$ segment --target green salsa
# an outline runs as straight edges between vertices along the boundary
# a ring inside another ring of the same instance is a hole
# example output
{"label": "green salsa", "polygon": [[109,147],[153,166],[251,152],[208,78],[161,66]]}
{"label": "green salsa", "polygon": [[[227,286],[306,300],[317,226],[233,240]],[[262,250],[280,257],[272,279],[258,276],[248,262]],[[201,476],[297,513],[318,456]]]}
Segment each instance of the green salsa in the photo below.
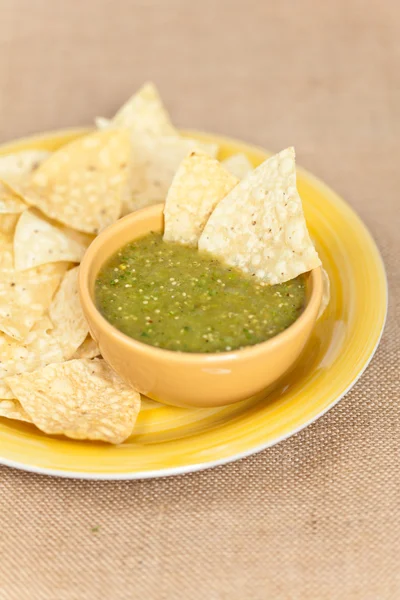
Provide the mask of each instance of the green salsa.
{"label": "green salsa", "polygon": [[123,246],[101,269],[95,284],[95,295],[98,308],[105,318],[120,331],[133,338],[150,345],[175,351],[207,353],[228,351],[260,343],[280,333],[294,322],[303,310],[305,298],[305,277],[301,276],[284,284],[268,286],[223,264],[209,255],[199,253],[198,249],[171,242],[164,242],[161,234],[153,233]]}

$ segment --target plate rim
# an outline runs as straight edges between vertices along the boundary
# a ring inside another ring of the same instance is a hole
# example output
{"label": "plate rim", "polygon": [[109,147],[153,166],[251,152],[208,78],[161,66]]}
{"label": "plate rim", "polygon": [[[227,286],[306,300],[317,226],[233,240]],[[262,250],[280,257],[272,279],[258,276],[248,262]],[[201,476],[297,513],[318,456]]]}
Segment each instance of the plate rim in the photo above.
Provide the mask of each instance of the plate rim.
{"label": "plate rim", "polygon": [[[310,181],[315,183],[322,190],[334,195],[336,200],[352,212],[367,237],[369,237],[376,254],[383,276],[385,303],[382,324],[377,336],[375,344],[361,369],[339,396],[326,407],[296,428],[272,440],[222,458],[205,462],[161,469],[136,472],[108,473],[76,471],[65,469],[55,469],[29,464],[0,457],[0,465],[31,473],[71,479],[112,481],[119,480],[136,480],[168,477],[197,472],[231,463],[259,453],[295,435],[322,417],[337,404],[357,383],[370,364],[378,348],[385,328],[388,311],[388,281],[385,265],[379,248],[372,234],[355,209],[349,204],[327,184],[303,167],[296,165],[297,170]],[[34,144],[35,140],[44,140],[48,138],[63,138],[70,136],[82,135],[94,129],[89,127],[72,127],[35,133],[5,142],[0,145],[0,155],[9,146],[19,146],[24,147],[28,144]],[[216,133],[215,134],[190,129],[182,131],[184,135],[207,139],[218,139],[228,144],[244,147],[243,151],[248,147],[254,152],[271,155],[271,152],[257,145]],[[11,152],[18,152],[17,148]]]}

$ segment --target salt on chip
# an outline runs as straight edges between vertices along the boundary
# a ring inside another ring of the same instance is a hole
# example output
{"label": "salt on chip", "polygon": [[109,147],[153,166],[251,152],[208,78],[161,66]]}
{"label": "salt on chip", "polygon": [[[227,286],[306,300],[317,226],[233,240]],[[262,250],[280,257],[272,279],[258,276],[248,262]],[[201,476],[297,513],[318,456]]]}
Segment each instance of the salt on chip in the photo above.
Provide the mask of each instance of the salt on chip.
{"label": "salt on chip", "polygon": [[140,407],[140,394],[128,387],[102,359],[81,359],[50,365],[34,372],[8,378],[8,382],[14,394],[37,427],[48,434],[62,434],[74,439],[100,440],[116,444],[121,443],[131,435]]}
{"label": "salt on chip", "polygon": [[148,137],[136,138],[133,147],[133,163],[134,167],[131,172],[131,179],[130,183],[131,195],[123,204],[123,214],[127,214],[144,207],[165,201],[168,191],[179,165],[186,156],[196,150],[202,150],[215,157],[219,149],[216,144],[203,143],[196,140],[170,136],[172,137],[154,138]]}
{"label": "salt on chip", "polygon": [[44,316],[35,324],[23,342],[14,339],[6,335],[0,335],[0,397],[5,398],[12,398],[11,390],[4,380],[7,377],[29,371],[32,371],[48,364],[64,360],[64,354],[58,338],[55,334],[53,325],[48,316]]}
{"label": "salt on chip", "polygon": [[72,357],[73,359],[92,358],[98,357],[101,354],[98,346],[94,339],[89,335],[86,338],[73,355]]}
{"label": "salt on chip", "polygon": [[100,128],[110,127],[125,128],[129,130],[132,135],[171,136],[179,134],[173,126],[169,116],[163,104],[160,96],[154,84],[150,83],[146,83],[120,108],[111,121],[101,118],[96,119],[96,125]]}
{"label": "salt on chip", "polygon": [[39,167],[27,183],[14,188],[27,203],[40,209],[45,215],[79,231],[95,234],[118,219],[121,213],[121,202],[126,189],[131,156],[129,134],[124,129],[99,131],[80,138],[62,147],[43,163]]}
{"label": "salt on chip", "polygon": [[199,249],[210,253],[230,265],[234,266],[268,284],[277,284],[282,283],[321,265],[321,262],[310,238],[303,212],[302,203],[296,187],[295,153],[293,148],[288,148],[267,160],[244,179],[218,204],[205,227],[199,241]]}
{"label": "salt on chip", "polygon": [[239,179],[243,179],[253,170],[253,166],[245,154],[241,153],[237,153],[223,160],[221,164],[231,173]]}
{"label": "salt on chip", "polygon": [[87,322],[83,314],[79,298],[78,287],[78,271],[79,267],[75,267],[66,273],[58,291],[55,296],[49,310],[49,315],[54,327],[52,334],[57,341],[62,351],[64,360],[69,359],[74,354],[84,341],[89,332]]}
{"label": "salt on chip", "polygon": [[26,210],[29,207],[27,205],[12,188],[5,182],[0,180],[0,214],[19,214]]}
{"label": "salt on chip", "polygon": [[24,340],[33,326],[42,316],[49,307],[53,297],[66,270],[67,266],[65,262],[51,263],[23,271],[14,270],[13,259],[13,242],[3,238],[0,242],[0,331],[20,341]]}
{"label": "salt on chip", "polygon": [[88,334],[88,327],[83,315],[78,295],[77,280],[77,267],[67,272],[54,298],[49,311],[50,315],[42,317],[33,327],[23,342],[14,339],[4,334],[0,335],[0,397],[7,398],[13,397],[5,381],[6,377],[32,371],[52,363],[56,363],[70,359],[83,344]]}
{"label": "salt on chip", "polygon": [[177,242],[190,245],[196,245],[203,229],[210,215],[219,202],[238,184],[239,180],[221,166],[220,162],[203,152],[195,151],[190,154],[181,164],[173,180],[167,195],[164,212],[165,221],[164,232],[164,240]]}
{"label": "salt on chip", "polygon": [[29,176],[38,168],[41,163],[49,157],[51,153],[46,151],[38,150],[32,149],[34,150],[25,150],[1,156],[0,157],[0,179],[10,183],[19,183]]}
{"label": "salt on chip", "polygon": [[67,272],[53,300],[49,310],[49,316],[45,315],[35,324],[23,342],[14,339],[4,334],[0,334],[0,397],[7,398],[12,397],[9,389],[4,379],[10,376],[32,371],[50,364],[70,359],[83,344],[88,334],[88,327],[82,311],[78,296],[77,277],[77,267]]}
{"label": "salt on chip", "polygon": [[0,417],[16,420],[23,421],[30,423],[32,422],[29,416],[23,408],[19,401],[15,399],[0,399]]}
{"label": "salt on chip", "polygon": [[31,210],[27,210],[21,216],[16,227],[14,238],[14,255],[15,267],[18,271],[32,268],[42,264],[61,261],[76,262],[80,262],[86,249],[85,245],[81,244],[70,236],[66,231],[54,226],[45,220],[36,215]]}

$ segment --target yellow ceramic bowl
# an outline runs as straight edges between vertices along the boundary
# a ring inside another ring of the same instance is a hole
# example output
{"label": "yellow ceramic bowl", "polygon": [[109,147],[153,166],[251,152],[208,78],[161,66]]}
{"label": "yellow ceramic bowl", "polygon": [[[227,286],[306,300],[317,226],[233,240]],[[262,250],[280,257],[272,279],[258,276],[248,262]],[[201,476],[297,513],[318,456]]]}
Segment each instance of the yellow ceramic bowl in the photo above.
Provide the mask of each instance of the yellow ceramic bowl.
{"label": "yellow ceramic bowl", "polygon": [[314,269],[307,277],[306,306],[299,318],[286,330],[268,341],[236,351],[210,354],[176,352],[154,347],[131,338],[120,332],[101,315],[94,302],[94,289],[96,277],[101,267],[121,246],[150,232],[163,230],[163,203],[137,211],[127,216],[108,228],[94,240],[85,255],[80,267],[79,285],[81,302],[92,335],[99,345],[102,356],[125,381],[143,394],[162,402],[179,406],[209,407],[227,405],[252,396],[277,380],[290,368],[299,356],[307,341],[317,318],[322,299],[323,285],[321,269]]}

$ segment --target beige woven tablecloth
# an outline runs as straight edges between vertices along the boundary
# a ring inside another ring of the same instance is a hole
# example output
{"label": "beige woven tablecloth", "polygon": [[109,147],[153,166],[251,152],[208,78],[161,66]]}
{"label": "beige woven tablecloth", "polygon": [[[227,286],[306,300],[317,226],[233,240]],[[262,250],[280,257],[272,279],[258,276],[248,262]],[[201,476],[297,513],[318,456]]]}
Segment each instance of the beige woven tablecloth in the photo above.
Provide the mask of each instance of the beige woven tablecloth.
{"label": "beige woven tablecloth", "polygon": [[346,0],[322,1],[224,0],[0,0],[0,141],[36,131],[89,123],[95,114],[109,115],[147,78],[157,82],[177,125],[228,134],[276,150],[294,143],[300,163],[329,183],[357,210],[371,230],[383,254],[389,278],[391,304],[387,327],[375,359],[353,391],[320,421],[289,440],[254,457],[206,472],[163,480],[128,482],[88,482],[56,479],[0,468],[0,600],[174,599],[203,600],[396,600],[400,599],[400,521],[399,280],[400,6],[398,0]]}

